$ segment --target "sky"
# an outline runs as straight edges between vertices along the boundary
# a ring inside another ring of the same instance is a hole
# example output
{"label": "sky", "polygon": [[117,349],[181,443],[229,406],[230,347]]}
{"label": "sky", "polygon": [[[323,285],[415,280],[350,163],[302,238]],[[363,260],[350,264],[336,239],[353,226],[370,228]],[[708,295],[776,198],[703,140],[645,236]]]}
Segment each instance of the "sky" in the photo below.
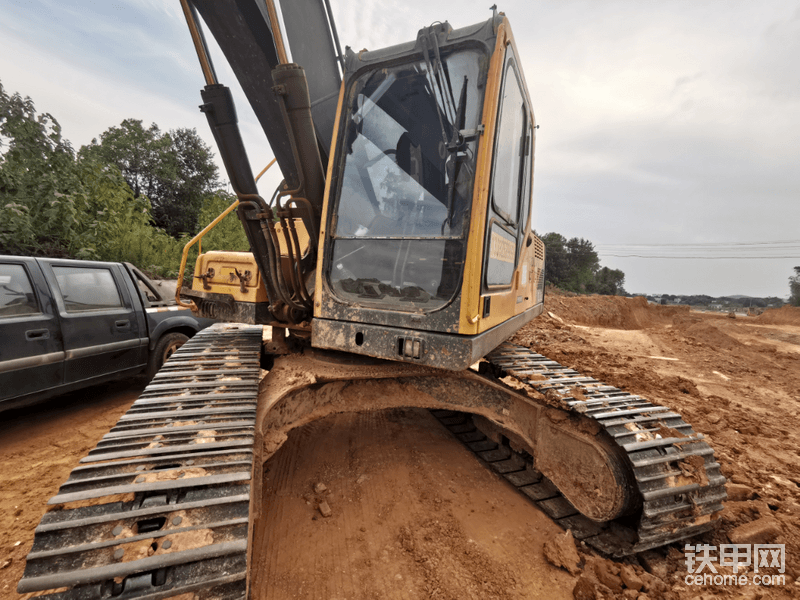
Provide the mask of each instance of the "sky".
{"label": "sky", "polygon": [[[599,252],[602,265],[625,271],[625,287],[631,293],[788,296],[788,279],[800,262],[800,1],[642,1],[508,0],[497,4],[511,22],[538,125],[535,160],[533,215],[535,230],[589,239]],[[178,0],[0,0],[0,80],[7,91],[32,97],[38,111],[53,114],[76,149],[128,117],[156,123],[163,130],[192,127],[216,150],[206,119],[197,109],[204,82]],[[446,19],[456,28],[489,19],[489,2],[418,0],[330,0],[342,45],[372,49],[412,40],[420,28]],[[220,51],[211,49],[219,80],[234,89],[242,132],[254,172],[259,172],[273,157],[263,134]],[[270,195],[281,178],[276,169],[260,180],[261,195]]]}

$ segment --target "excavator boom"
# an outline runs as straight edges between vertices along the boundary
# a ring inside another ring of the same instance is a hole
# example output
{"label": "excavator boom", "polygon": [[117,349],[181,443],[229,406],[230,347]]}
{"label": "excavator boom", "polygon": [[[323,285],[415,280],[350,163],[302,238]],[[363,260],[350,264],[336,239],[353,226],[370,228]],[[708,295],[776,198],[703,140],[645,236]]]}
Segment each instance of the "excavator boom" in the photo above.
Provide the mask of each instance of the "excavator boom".
{"label": "excavator boom", "polygon": [[[272,24],[269,7],[274,4],[250,0],[181,0],[191,29],[201,30],[198,13],[222,50],[266,135],[289,189],[297,187],[298,173],[292,150],[293,141],[284,127],[279,98],[273,91],[272,71],[281,64],[288,64],[287,54],[289,50],[296,64],[304,65],[316,134],[323,160],[326,165],[341,80],[339,68],[341,52],[328,0],[301,0],[280,3],[282,20]],[[208,62],[206,51],[200,62]]]}

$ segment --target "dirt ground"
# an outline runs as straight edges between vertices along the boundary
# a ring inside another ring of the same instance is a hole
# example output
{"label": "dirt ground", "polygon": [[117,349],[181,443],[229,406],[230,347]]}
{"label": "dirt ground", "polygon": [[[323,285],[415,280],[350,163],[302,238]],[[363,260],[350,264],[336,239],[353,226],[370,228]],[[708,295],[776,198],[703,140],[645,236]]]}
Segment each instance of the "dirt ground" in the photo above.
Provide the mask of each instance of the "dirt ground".
{"label": "dirt ground", "polygon": [[[800,412],[800,310],[786,308],[756,317],[730,318],[672,307],[648,306],[644,300],[603,297],[575,297],[549,292],[544,313],[513,339],[584,373],[677,410],[709,439],[737,500],[727,502],[719,529],[691,543],[725,544],[741,525],[754,521],[769,522],[767,542],[786,545],[786,583],[771,587],[687,586],[683,544],[619,562],[606,561],[570,541],[548,518],[468,452],[425,411],[413,409],[329,417],[294,431],[279,452],[265,465],[266,532],[254,574],[258,598],[366,599],[379,598],[662,598],[790,598],[800,596],[795,580],[800,574],[800,433],[795,426]],[[144,384],[137,379],[66,396],[43,405],[0,415],[0,598],[20,598],[14,590],[45,504],[75,465],[128,408]],[[554,554],[572,559],[572,573],[551,564]],[[318,508],[324,500],[332,513],[324,518]]]}
{"label": "dirt ground", "polygon": [[144,379],[136,378],[90,388],[58,397],[36,406],[0,413],[0,481],[3,489],[0,495],[0,598],[26,598],[31,595],[17,595],[16,587],[24,569],[25,558],[32,544],[34,530],[45,511],[47,499],[55,495],[61,483],[66,480],[70,472],[129,408],[146,385]]}
{"label": "dirt ground", "polygon": [[[335,415],[298,429],[267,465],[264,495],[267,534],[257,552],[259,558],[255,581],[257,599],[396,599],[571,598],[571,576],[547,564],[542,555],[543,542],[562,531],[517,492],[484,467],[424,409],[397,409],[372,413]],[[317,509],[321,501],[327,502],[332,514],[325,519]],[[320,483],[326,487],[319,493],[315,489]]]}
{"label": "dirt ground", "polygon": [[520,332],[511,341],[538,349],[543,354],[605,382],[675,409],[709,441],[728,481],[729,495],[737,497],[727,501],[718,531],[692,540],[694,544],[726,545],[736,527],[755,521],[768,522],[777,535],[753,543],[785,544],[786,585],[734,587],[685,585],[685,555],[681,543],[658,553],[664,562],[655,567],[674,595],[680,598],[712,597],[767,598],[800,597],[800,585],[794,582],[800,574],[800,434],[795,425],[800,414],[800,309],[789,307],[768,311],[756,318],[695,312],[686,307],[649,306],[643,298],[579,297],[551,293],[546,302],[546,314]]}

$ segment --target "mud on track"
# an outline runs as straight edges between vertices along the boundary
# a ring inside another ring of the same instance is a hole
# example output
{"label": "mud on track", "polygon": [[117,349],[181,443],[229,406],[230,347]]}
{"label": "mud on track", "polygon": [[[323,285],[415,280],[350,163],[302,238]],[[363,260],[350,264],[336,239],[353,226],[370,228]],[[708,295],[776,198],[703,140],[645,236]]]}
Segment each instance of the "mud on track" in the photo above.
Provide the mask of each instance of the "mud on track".
{"label": "mud on track", "polygon": [[786,585],[768,588],[753,586],[747,588],[689,587],[682,583],[686,573],[682,544],[658,552],[658,567],[672,593],[679,598],[694,598],[704,594],[748,598],[792,598],[800,596],[800,586],[794,583],[800,574],[800,432],[796,426],[800,412],[800,309],[790,307],[767,311],[762,316],[729,318],[725,315],[692,312],[688,308],[649,306],[644,300],[601,297],[572,297],[555,293],[546,298],[547,314],[518,333],[512,341],[539,349],[541,353],[603,381],[678,410],[695,430],[705,434],[728,481],[729,497],[717,532],[694,539],[692,543],[727,544],[738,527],[758,520],[776,533],[768,542],[786,545]]}

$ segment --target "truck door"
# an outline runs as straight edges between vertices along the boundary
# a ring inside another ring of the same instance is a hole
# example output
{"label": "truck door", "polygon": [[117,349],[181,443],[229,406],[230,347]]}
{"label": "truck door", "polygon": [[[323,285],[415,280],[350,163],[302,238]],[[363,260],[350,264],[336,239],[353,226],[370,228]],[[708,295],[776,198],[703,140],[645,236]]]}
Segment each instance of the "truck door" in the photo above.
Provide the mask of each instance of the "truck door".
{"label": "truck door", "polygon": [[0,263],[0,355],[0,402],[56,387],[62,384],[64,369],[63,363],[64,355],[59,325],[52,300],[45,281],[37,264],[32,259],[13,258]]}
{"label": "truck door", "polygon": [[134,304],[124,280],[121,266],[113,263],[93,263],[89,265],[79,261],[42,260],[45,272],[53,289],[61,321],[66,358],[65,371],[65,384],[73,383],[112,374],[134,373],[143,367],[141,346],[147,344],[146,332],[141,331]]}

